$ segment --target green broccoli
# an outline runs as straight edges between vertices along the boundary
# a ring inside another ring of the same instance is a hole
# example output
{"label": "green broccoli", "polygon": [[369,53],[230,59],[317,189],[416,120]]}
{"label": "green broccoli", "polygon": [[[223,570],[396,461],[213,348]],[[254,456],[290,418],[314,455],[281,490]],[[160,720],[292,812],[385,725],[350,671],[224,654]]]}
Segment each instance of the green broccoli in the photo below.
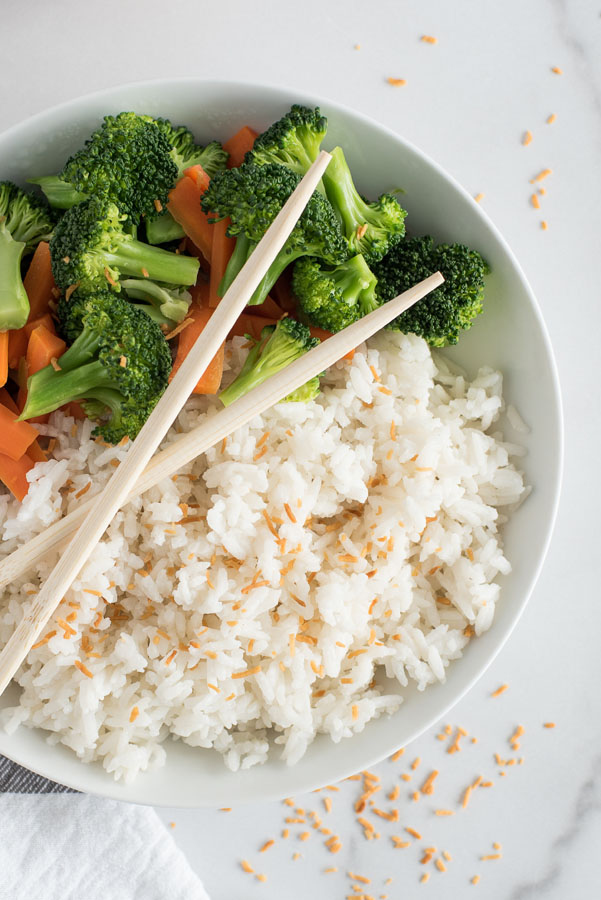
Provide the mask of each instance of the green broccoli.
{"label": "green broccoli", "polygon": [[44,203],[32,195],[26,193],[11,182],[4,181],[0,183],[0,331],[21,328],[26,323],[29,313],[29,302],[21,276],[21,263],[23,256],[33,251],[39,242],[49,238],[54,224],[50,211]]}
{"label": "green broccoli", "polygon": [[156,321],[163,322],[168,326],[172,327],[183,321],[187,314],[192,300],[192,295],[185,288],[174,285],[161,284],[145,279],[125,279],[121,281],[121,286],[128,297],[143,302],[137,306],[145,311]]}
{"label": "green broccoli", "polygon": [[179,178],[188,167],[200,164],[209,177],[213,177],[217,172],[225,169],[228,157],[228,153],[224,150],[220,143],[216,141],[211,142],[204,147],[197,144],[191,131],[185,126],[175,126],[168,120],[160,118],[153,121],[171,146],[171,156],[177,167]]}
{"label": "green broccoli", "polygon": [[[69,159],[59,175],[33,180],[42,188],[51,205],[70,206],[81,201],[83,196],[93,196],[116,204],[120,210],[136,223],[141,215],[150,215],[167,204],[168,195],[178,176],[177,166],[171,154],[171,147],[166,137],[151,117],[130,112],[123,112],[116,116],[106,116],[100,128],[95,131],[82,148]],[[64,186],[65,182],[74,188],[74,193],[69,193]]]}
{"label": "green broccoli", "polygon": [[[192,133],[184,126],[173,126],[168,120],[156,118],[155,122],[171,146],[171,155],[177,167],[179,179],[188,167],[200,164],[209,177],[213,177],[217,172],[225,169],[228,155],[219,142],[213,141],[203,147],[195,143]],[[146,220],[146,235],[149,243],[155,245],[182,239],[185,235],[183,228],[173,218],[166,208],[157,215],[153,215]]]}
{"label": "green broccoli", "polygon": [[316,399],[320,392],[320,380],[319,376],[315,376],[303,385],[285,397],[283,402],[301,402],[306,403]]}
{"label": "green broccoli", "polygon": [[[211,181],[200,203],[204,211],[214,213],[216,220],[229,216],[232,222],[227,231],[229,235],[239,237],[220,286],[221,297],[223,295],[302,178],[284,166],[271,163],[260,166],[245,162],[242,166],[218,173]],[[317,256],[333,266],[348,258],[348,246],[340,229],[335,213],[327,199],[315,191],[288,239],[250,300],[250,305],[261,304],[284,269],[301,256]]]}
{"label": "green broccoli", "polygon": [[292,288],[299,302],[301,311],[309,322],[332,332],[337,332],[379,306],[375,292],[376,278],[367,265],[363,256],[357,255],[333,268],[323,265],[319,259],[304,257],[296,262],[293,269]]}
{"label": "green broccoli", "polygon": [[488,272],[487,265],[479,253],[461,244],[441,244],[436,247],[431,236],[410,238],[397,245],[379,262],[372,267],[378,280],[376,291],[379,302],[387,302],[436,271],[440,271],[446,280],[442,285],[390,323],[388,328],[422,336],[430,345],[440,347],[457,342],[461,330],[468,329],[481,311],[484,292],[484,277]]}
{"label": "green broccoli", "polygon": [[342,149],[338,147],[331,151],[332,157],[322,179],[327,196],[339,217],[352,254],[362,254],[369,265],[383,257],[404,236],[406,211],[402,208],[394,196],[388,193],[382,194],[377,201],[371,203],[363,199],[356,188]]}
{"label": "green broccoli", "polygon": [[115,205],[93,198],[73,207],[65,213],[56,226],[50,245],[53,275],[58,286],[62,291],[75,284],[88,292],[107,286],[107,282],[118,291],[121,276],[133,276],[176,285],[191,285],[195,282],[200,262],[195,258],[177,254],[136,241],[123,227],[125,218]]}
{"label": "green broccoli", "polygon": [[246,153],[245,161],[260,165],[275,163],[286,166],[299,175],[303,176],[317,157],[322,142],[327,132],[327,118],[322,116],[319,108],[312,109],[295,103],[288,113],[256,138],[252,149]]}
{"label": "green broccoli", "polygon": [[166,387],[172,366],[170,350],[158,325],[120,296],[105,290],[82,301],[77,314],[81,316],[83,328],[67,351],[60,357],[60,372],[49,366],[29,377],[27,400],[20,418],[27,419],[50,412],[72,401],[87,401],[89,415],[110,417],[98,425],[95,432],[111,443],[117,442],[127,434],[133,440]]}
{"label": "green broccoli", "polygon": [[[274,325],[267,325],[262,329],[260,338],[250,350],[241,370],[235,379],[220,395],[220,399],[226,407],[300,357],[306,352],[319,344],[319,340],[312,337],[308,327],[290,318],[282,318]],[[315,390],[314,378],[310,383],[285,399],[312,399],[319,392]]]}

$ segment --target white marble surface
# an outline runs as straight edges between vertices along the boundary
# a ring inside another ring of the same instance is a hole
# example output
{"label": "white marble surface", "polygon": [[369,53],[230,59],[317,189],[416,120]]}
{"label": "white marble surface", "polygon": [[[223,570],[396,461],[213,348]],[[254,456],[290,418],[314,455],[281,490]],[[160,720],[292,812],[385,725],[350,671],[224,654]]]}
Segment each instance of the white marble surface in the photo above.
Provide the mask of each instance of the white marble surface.
{"label": "white marble surface", "polygon": [[[0,124],[3,128],[54,103],[111,84],[168,75],[231,76],[304,88],[353,106],[399,131],[435,158],[475,194],[483,191],[485,208],[513,246],[539,298],[557,354],[565,400],[567,451],[563,499],[548,562],[521,624],[484,679],[449,717],[479,740],[450,756],[431,733],[418,740],[398,763],[376,767],[387,788],[418,754],[423,760],[411,784],[434,768],[441,770],[434,796],[412,803],[405,788],[399,824],[382,823],[380,841],[366,842],[350,811],[357,785],[348,782],[333,797],[333,812],[323,820],[342,838],[343,850],[330,856],[315,831],[305,844],[293,837],[258,855],[263,840],[279,836],[286,807],[270,803],[227,812],[160,811],[215,900],[246,898],[342,898],[351,893],[348,868],[374,880],[365,889],[370,896],[463,898],[480,889],[487,898],[574,900],[601,896],[598,848],[601,837],[601,723],[598,698],[600,675],[598,592],[594,577],[600,547],[596,511],[601,420],[598,396],[600,303],[598,210],[601,194],[601,4],[588,0],[448,0],[304,1],[301,7],[277,0],[253,4],[232,0],[226,5],[180,0],[103,0],[102,4],[57,0],[52,3],[4,4]],[[452,854],[446,874],[433,870],[429,883],[421,885],[418,847],[393,851],[389,834],[401,834],[405,824],[423,833],[424,841]],[[501,778],[492,754],[508,755],[507,737],[518,723],[526,728],[521,747],[525,762]],[[530,178],[545,166],[553,169],[540,212],[529,206]],[[479,773],[495,782],[490,789],[478,789],[465,812],[457,805],[463,787]],[[238,866],[244,857],[269,879],[261,884]],[[322,794],[295,798],[305,809],[320,809]],[[502,844],[502,861],[480,861],[496,841]],[[384,80],[389,76],[407,78],[406,88],[391,88]],[[457,809],[454,817],[436,818],[434,808]],[[504,681],[510,688],[494,700],[489,693]],[[435,47],[419,41],[423,33],[438,37]],[[525,128],[535,137],[527,148],[520,143]],[[468,881],[476,872],[482,876],[477,889]],[[328,865],[338,865],[339,873],[323,875]],[[544,119],[554,111],[558,121],[548,126]],[[549,719],[558,723],[553,731],[541,727]]]}

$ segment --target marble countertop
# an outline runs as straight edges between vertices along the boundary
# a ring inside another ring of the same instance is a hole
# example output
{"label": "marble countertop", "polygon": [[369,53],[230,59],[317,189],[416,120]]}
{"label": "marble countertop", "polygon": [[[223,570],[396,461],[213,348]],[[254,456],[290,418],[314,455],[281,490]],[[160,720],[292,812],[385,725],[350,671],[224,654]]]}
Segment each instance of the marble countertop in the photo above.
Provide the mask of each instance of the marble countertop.
{"label": "marble countertop", "polygon": [[[348,781],[335,790],[295,798],[296,806],[315,811],[343,844],[340,853],[331,856],[314,830],[291,823],[289,839],[281,839],[284,817],[292,811],[281,804],[261,804],[226,812],[159,810],[214,900],[310,897],[321,900],[353,895],[348,870],[371,880],[361,886],[369,897],[466,897],[480,889],[489,900],[589,898],[601,895],[597,853],[601,837],[601,722],[597,692],[601,674],[597,604],[593,575],[599,553],[596,510],[598,445],[601,435],[598,395],[599,259],[598,209],[601,196],[601,5],[591,0],[509,0],[503,3],[435,0],[423,4],[385,0],[370,4],[305,0],[301,16],[279,0],[253,4],[231,0],[227,7],[188,0],[103,0],[101,17],[94,6],[70,0],[48,4],[10,4],[2,11],[4,42],[1,127],[8,126],[55,103],[111,84],[154,77],[185,75],[229,77],[284,84],[351,105],[395,129],[432,156],[474,194],[483,193],[482,204],[516,252],[539,299],[557,355],[565,404],[566,468],[560,513],[547,564],[520,625],[484,678],[451,713],[447,724],[465,729],[461,753],[447,754],[449,742],[436,739],[447,721],[409,746],[401,759],[374,768],[386,792],[402,772],[412,777],[403,789],[401,822],[381,822],[380,840],[366,841],[352,811],[359,785]],[[546,166],[552,170],[538,211],[531,206],[529,179]],[[411,793],[434,768],[439,771],[434,793],[413,803]],[[447,871],[419,862],[424,845],[435,845]],[[490,787],[473,791],[465,811],[460,805],[465,788],[480,774]],[[526,730],[515,753],[507,741],[518,724]],[[242,858],[268,879],[263,883],[241,869]],[[404,835],[411,846],[394,850],[391,835]],[[500,768],[493,754],[524,761]],[[387,85],[387,76],[407,79],[404,88]],[[423,834],[420,842],[405,833],[405,824]],[[258,849],[272,837],[277,843],[262,855]],[[453,809],[454,816],[434,816],[434,809]],[[495,699],[490,694],[504,682],[509,688]],[[436,45],[419,41],[422,34],[435,35]],[[528,147],[521,143],[526,129],[534,136]],[[325,812],[323,797],[332,797],[332,811]],[[312,832],[306,842],[298,838],[303,829]],[[424,871],[431,873],[427,884],[419,884]]]}

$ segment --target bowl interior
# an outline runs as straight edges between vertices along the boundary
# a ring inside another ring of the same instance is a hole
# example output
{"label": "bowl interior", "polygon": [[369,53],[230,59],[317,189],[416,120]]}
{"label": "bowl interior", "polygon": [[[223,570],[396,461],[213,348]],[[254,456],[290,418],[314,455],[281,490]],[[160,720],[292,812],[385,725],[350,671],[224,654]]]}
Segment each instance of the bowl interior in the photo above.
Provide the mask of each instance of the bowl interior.
{"label": "bowl interior", "polygon": [[[332,782],[375,763],[425,730],[469,689],[496,655],[519,618],[540,570],[550,536],[558,500],[562,453],[561,413],[556,369],[544,324],[530,288],[509,248],[475,202],[438,166],[392,132],[358,114],[323,99],[256,85],[190,79],[130,85],[92,95],[40,114],[0,136],[1,177],[23,182],[29,177],[55,172],[96,126],[103,115],[128,109],[163,116],[190,126],[198,139],[226,138],[246,122],[259,130],[278,118],[293,102],[320,103],[330,122],[326,146],[343,145],[359,189],[369,196],[397,186],[403,189],[410,231],[468,243],[481,251],[492,267],[487,289],[485,314],[448,354],[472,375],[483,364],[503,370],[505,398],[516,406],[532,430],[528,436],[506,433],[529,448],[523,467],[534,492],[508,523],[503,539],[514,570],[502,580],[502,595],[491,630],[470,644],[463,658],[450,666],[446,682],[422,692],[403,689],[405,702],[396,714],[373,721],[361,733],[337,745],[320,735],[297,766],[290,768],[274,757],[264,766],[232,774],[218,754],[169,741],[167,764],[162,769],[139,776],[132,784],[115,783],[99,764],[85,765],[63,746],[48,746],[45,732],[21,728],[12,736],[0,732],[0,752],[39,773],[80,790],[146,804],[190,807],[229,806],[260,799],[280,798]],[[0,708],[14,704],[18,690],[14,685],[0,700]]]}

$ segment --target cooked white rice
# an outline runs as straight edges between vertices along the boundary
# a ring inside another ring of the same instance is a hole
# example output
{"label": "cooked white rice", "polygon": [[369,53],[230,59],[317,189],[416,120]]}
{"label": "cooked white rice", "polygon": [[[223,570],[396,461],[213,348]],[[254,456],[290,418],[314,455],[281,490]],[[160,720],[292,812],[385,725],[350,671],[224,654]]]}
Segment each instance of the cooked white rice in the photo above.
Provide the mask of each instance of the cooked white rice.
{"label": "cooked white rice", "polygon": [[[299,760],[317,733],[326,733],[336,742],[363,729],[370,719],[397,709],[403,698],[379,686],[378,676],[396,679],[402,689],[414,681],[420,690],[444,678],[448,663],[460,657],[468,640],[491,627],[500,590],[496,577],[510,571],[499,537],[500,509],[517,503],[525,492],[522,476],[511,463],[508,453],[520,450],[487,433],[503,409],[501,374],[484,367],[471,383],[435,359],[422,339],[383,332],[348,361],[328,371],[319,400],[309,404],[278,404],[218,446],[120,511],[45,631],[54,635],[31,652],[16,678],[23,689],[17,706],[2,712],[0,722],[10,732],[21,724],[44,729],[86,761],[98,760],[117,778],[131,779],[140,771],[164,762],[167,735],[220,752],[231,770],[264,762],[275,744],[289,765]],[[57,439],[52,460],[34,467],[30,492],[22,504],[0,496],[4,555],[82,502],[77,495],[93,480],[87,498],[108,479],[125,450],[92,440],[90,422],[77,423],[57,412],[44,431]],[[4,643],[57,558],[51,555],[6,591],[0,607],[0,644]],[[192,427],[221,407],[216,399],[194,398],[179,417],[173,434]],[[237,338],[229,351],[232,372],[238,370],[245,351]]]}

